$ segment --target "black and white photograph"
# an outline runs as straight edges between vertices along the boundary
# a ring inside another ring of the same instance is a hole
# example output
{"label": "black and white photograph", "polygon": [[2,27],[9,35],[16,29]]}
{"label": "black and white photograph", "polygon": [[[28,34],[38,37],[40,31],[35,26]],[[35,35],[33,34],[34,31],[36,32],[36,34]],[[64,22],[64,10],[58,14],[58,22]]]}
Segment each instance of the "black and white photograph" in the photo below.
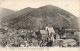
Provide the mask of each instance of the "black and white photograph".
{"label": "black and white photograph", "polygon": [[0,10],[0,47],[17,47],[15,48],[20,47],[54,47],[52,48],[57,47],[80,47],[80,17],[79,12],[80,14],[80,9],[79,0],[42,0],[44,1],[40,0],[2,0],[0,7],[1,7]]}

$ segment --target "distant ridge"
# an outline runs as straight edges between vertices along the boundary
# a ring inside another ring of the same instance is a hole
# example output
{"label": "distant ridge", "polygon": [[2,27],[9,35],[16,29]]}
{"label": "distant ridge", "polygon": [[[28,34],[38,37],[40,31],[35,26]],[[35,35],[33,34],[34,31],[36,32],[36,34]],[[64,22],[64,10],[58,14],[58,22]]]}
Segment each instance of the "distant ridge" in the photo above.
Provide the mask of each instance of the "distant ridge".
{"label": "distant ridge", "polygon": [[15,11],[5,8],[1,8],[0,17],[0,19],[5,17],[14,13]]}
{"label": "distant ridge", "polygon": [[[7,16],[4,18],[2,18],[2,22],[7,22],[12,19],[16,18],[26,13],[26,14],[35,9],[33,8],[28,7],[28,8],[23,9],[12,14]],[[8,19],[7,20],[7,18],[8,18]]]}

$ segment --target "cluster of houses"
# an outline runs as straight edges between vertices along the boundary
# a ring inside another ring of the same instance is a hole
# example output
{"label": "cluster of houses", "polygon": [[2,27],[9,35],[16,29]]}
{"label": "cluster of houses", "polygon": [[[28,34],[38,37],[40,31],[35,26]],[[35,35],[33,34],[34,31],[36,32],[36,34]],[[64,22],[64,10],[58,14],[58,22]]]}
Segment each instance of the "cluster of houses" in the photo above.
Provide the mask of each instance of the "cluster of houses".
{"label": "cluster of houses", "polygon": [[[37,31],[32,30],[20,29],[18,30],[14,28],[15,29],[11,29],[7,27],[1,28],[0,26],[0,36],[1,34],[0,39],[0,45],[7,47],[32,47],[30,46],[39,47],[47,47],[45,46],[50,47],[56,46],[65,47],[73,47],[80,46],[80,38],[79,29],[78,31],[74,31],[71,29],[66,29],[62,28],[58,29],[51,27],[45,27],[45,29],[43,30],[35,30]],[[4,37],[5,38],[2,37],[1,39],[2,34]]]}

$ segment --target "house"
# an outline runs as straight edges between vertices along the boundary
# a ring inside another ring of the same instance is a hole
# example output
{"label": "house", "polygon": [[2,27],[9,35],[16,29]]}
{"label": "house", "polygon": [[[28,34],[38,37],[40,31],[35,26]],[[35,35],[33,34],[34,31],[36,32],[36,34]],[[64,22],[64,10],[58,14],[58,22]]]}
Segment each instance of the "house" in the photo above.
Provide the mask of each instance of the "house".
{"label": "house", "polygon": [[45,27],[45,30],[49,31],[49,35],[51,33],[55,33],[54,29],[52,28],[54,27]]}
{"label": "house", "polygon": [[77,44],[76,40],[72,39],[66,39],[64,40],[63,41],[63,46],[66,47],[69,45],[72,47],[76,45],[77,45]]}
{"label": "house", "polygon": [[40,34],[42,35],[42,39],[44,39],[48,37],[48,31],[46,30],[40,30]]}

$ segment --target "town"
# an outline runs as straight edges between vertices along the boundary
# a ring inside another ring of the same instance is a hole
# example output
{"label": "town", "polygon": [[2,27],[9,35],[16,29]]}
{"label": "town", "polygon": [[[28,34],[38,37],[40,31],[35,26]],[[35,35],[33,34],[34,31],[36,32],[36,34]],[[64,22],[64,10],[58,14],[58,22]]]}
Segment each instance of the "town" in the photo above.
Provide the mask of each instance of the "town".
{"label": "town", "polygon": [[80,46],[80,39],[79,41],[80,37],[80,30],[78,29],[69,29],[66,27],[58,27],[60,28],[56,27],[51,27],[47,26],[43,28],[45,29],[33,30],[22,29],[18,29],[12,28],[14,29],[9,28],[6,26],[0,26],[0,46],[5,47],[57,47],[55,46],[62,47],[76,47]]}

